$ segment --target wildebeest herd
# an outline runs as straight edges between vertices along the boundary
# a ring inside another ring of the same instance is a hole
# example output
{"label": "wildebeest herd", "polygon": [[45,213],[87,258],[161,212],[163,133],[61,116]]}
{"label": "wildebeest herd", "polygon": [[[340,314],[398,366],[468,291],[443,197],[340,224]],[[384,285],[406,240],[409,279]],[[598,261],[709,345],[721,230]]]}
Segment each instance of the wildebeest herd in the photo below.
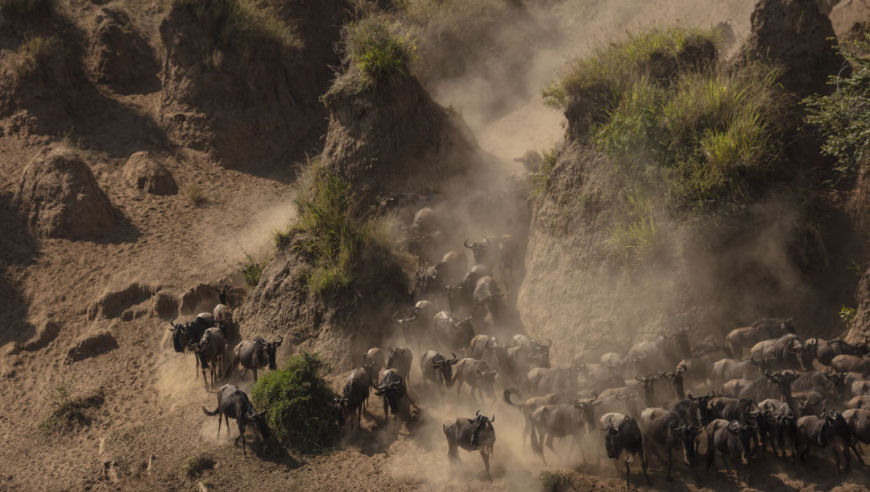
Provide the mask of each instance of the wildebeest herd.
{"label": "wildebeest herd", "polygon": [[[517,408],[524,421],[521,437],[545,464],[547,453],[561,455],[553,439],[568,439],[567,459],[577,450],[585,463],[591,448],[600,450],[592,458],[611,458],[630,487],[630,467],[636,457],[646,478],[650,456],[655,456],[665,468],[668,481],[679,464],[697,479],[700,459],[708,471],[714,468],[717,454],[727,470],[734,468],[737,482],[749,482],[753,463],[773,459],[789,459],[802,463],[812,451],[831,454],[839,477],[850,471],[853,456],[863,465],[861,444],[870,444],[870,349],[867,338],[861,343],[798,337],[791,319],[761,319],[749,326],[733,329],[722,341],[710,337],[692,342],[687,329],[677,330],[634,345],[625,353],[604,353],[597,361],[575,358],[567,367],[550,367],[550,341],[535,341],[524,335],[504,336],[505,344],[492,334],[511,321],[501,284],[509,284],[516,264],[517,248],[509,234],[495,244],[488,239],[463,243],[473,254],[472,269],[464,252],[452,250],[432,266],[418,269],[410,306],[391,315],[405,347],[374,348],[359,357],[361,364],[349,374],[334,407],[336,423],[352,433],[359,427],[371,391],[382,398],[384,418],[398,418],[402,400],[418,406],[410,384],[415,349],[422,379],[415,386],[430,402],[458,397],[467,384],[472,402],[491,406],[497,403],[496,384],[506,405]],[[280,338],[271,342],[259,338],[238,343],[223,374],[222,361],[233,324],[223,290],[218,308],[172,330],[175,351],[196,353],[197,373],[211,369],[212,387],[240,366],[246,370],[275,369]],[[451,463],[457,458],[457,448],[480,452],[487,477],[495,441],[495,417],[478,414],[473,417],[458,417],[442,424]],[[249,422],[263,436],[269,436],[262,412],[257,412],[246,395],[230,384],[218,391],[218,409],[206,414],[236,418],[242,435]],[[501,283],[491,274],[500,265]]]}

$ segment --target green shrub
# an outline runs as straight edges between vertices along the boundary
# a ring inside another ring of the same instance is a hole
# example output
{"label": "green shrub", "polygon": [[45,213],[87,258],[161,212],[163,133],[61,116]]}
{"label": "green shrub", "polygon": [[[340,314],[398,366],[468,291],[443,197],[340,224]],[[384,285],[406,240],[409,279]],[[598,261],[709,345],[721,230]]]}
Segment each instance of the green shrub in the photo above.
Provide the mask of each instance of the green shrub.
{"label": "green shrub", "polygon": [[856,309],[843,305],[839,313],[839,317],[843,322],[847,329],[851,328],[855,318],[856,314]]}
{"label": "green shrub", "polygon": [[248,252],[244,251],[245,259],[236,269],[243,277],[245,282],[248,287],[253,288],[257,286],[260,280],[262,272],[271,259],[267,257],[257,262]]}
{"label": "green shrub", "polygon": [[49,16],[53,14],[57,11],[58,0],[0,0],[0,14],[4,15],[31,16]]}
{"label": "green shrub", "polygon": [[330,371],[316,353],[303,353],[290,356],[284,366],[278,370],[267,373],[256,382],[252,391],[252,400],[256,407],[269,409],[266,416],[270,429],[280,441],[304,453],[318,453],[326,449],[335,435],[336,427],[333,417],[333,400],[336,396],[323,377]]}
{"label": "green shrub", "polygon": [[853,177],[867,160],[870,147],[870,73],[870,42],[865,40],[854,43],[841,51],[852,64],[853,70],[851,77],[842,79],[838,76],[831,78],[829,83],[836,88],[830,95],[813,95],[804,100],[808,111],[806,121],[820,128],[825,137],[822,153],[837,158],[837,171]]}
{"label": "green shrub", "polygon": [[38,427],[39,431],[45,434],[54,434],[67,432],[80,425],[86,425],[89,421],[84,412],[88,405],[85,401],[79,398],[72,398],[70,394],[71,386],[71,382],[65,382],[53,388],[50,398],[50,403],[53,411],[39,423]]}
{"label": "green shrub", "polygon": [[410,74],[412,64],[416,57],[416,48],[414,42],[401,34],[382,16],[368,16],[348,26],[345,31],[345,53],[349,64],[361,74],[364,83],[377,82],[396,74]]}

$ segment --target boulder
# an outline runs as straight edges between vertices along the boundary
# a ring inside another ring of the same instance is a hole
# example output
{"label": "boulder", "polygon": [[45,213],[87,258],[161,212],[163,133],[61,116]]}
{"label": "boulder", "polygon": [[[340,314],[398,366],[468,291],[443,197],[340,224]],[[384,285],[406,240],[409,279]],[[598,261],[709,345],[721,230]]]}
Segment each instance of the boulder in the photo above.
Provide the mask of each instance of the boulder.
{"label": "boulder", "polygon": [[151,194],[160,195],[169,195],[178,193],[178,187],[171,173],[147,151],[135,153],[130,157],[124,167],[123,175],[126,183],[130,186],[144,191]]}
{"label": "boulder", "polygon": [[155,55],[145,36],[132,22],[128,14],[124,11],[115,7],[102,7],[96,15],[90,37],[89,56],[89,68],[97,82],[108,85],[118,93],[127,94],[159,90],[160,82],[157,76],[159,68]]}
{"label": "boulder", "polygon": [[97,236],[111,229],[115,222],[115,211],[108,199],[98,185],[93,174],[78,152],[65,146],[42,151],[27,165],[21,178],[15,201],[27,221],[32,233],[47,238],[83,239]]}

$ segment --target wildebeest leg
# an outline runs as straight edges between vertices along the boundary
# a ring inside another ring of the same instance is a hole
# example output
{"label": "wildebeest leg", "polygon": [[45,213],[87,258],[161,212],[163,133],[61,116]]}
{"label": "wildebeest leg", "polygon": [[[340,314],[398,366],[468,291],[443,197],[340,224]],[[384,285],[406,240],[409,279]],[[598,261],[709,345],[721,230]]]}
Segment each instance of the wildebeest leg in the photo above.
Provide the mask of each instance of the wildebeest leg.
{"label": "wildebeest leg", "polygon": [[254,381],[256,383],[258,379],[258,373],[257,369],[253,369]]}
{"label": "wildebeest leg", "polygon": [[246,440],[244,435],[245,431],[245,428],[244,421],[241,417],[238,421],[239,423],[239,429],[240,437],[242,442],[243,450],[243,459],[246,459]]}
{"label": "wildebeest leg", "polygon": [[648,464],[647,456],[644,452],[642,448],[641,448],[638,453],[640,457],[642,469],[648,485],[653,486],[647,472]]}
{"label": "wildebeest leg", "polygon": [[231,428],[229,424],[229,416],[225,414],[223,416],[226,422],[227,432],[227,437],[230,438],[231,438]]}
{"label": "wildebeest leg", "polygon": [[866,466],[864,461],[856,445],[857,445],[857,440],[853,439],[849,446],[861,465],[862,466]]}
{"label": "wildebeest leg", "polygon": [[625,469],[626,477],[626,483],[627,489],[631,490],[630,489],[630,466],[628,457],[627,456],[624,460]]}
{"label": "wildebeest leg", "polygon": [[221,427],[223,416],[220,412],[218,415],[218,423],[217,438],[219,438],[220,434]]}
{"label": "wildebeest leg", "polygon": [[667,447],[667,479],[670,483],[673,479],[671,475],[672,461],[672,456],[671,447],[669,444]]}
{"label": "wildebeest leg", "polygon": [[546,446],[553,451],[554,454],[558,456],[558,454],[556,450],[553,445],[553,441],[554,437],[552,433],[550,432],[549,432],[545,434],[543,432],[541,437],[543,441],[544,435],[546,435]]}
{"label": "wildebeest leg", "polygon": [[712,439],[708,439],[706,458],[706,470],[711,471],[713,467],[715,460],[715,447]]}
{"label": "wildebeest leg", "polygon": [[451,471],[454,467],[454,463],[460,461],[458,455],[457,451],[457,447],[453,444],[449,444],[448,451],[448,457],[450,465]]}
{"label": "wildebeest leg", "polygon": [[489,455],[485,453],[483,449],[480,449],[480,454],[484,463],[485,467],[485,470],[487,477],[488,480],[491,481],[490,469],[489,464]]}

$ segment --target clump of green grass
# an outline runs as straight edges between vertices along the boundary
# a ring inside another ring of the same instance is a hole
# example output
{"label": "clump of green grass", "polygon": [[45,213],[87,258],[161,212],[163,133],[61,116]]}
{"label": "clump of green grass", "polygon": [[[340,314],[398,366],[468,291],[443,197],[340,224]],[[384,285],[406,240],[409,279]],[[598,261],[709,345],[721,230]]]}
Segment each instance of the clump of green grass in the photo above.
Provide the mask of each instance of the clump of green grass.
{"label": "clump of green grass", "polygon": [[55,434],[64,433],[72,430],[78,426],[87,424],[89,421],[84,412],[88,405],[82,398],[73,398],[70,393],[71,389],[71,382],[65,382],[53,388],[50,400],[52,409],[51,413],[39,423],[38,427],[39,431],[45,434]]}
{"label": "clump of green grass", "polygon": [[319,453],[326,449],[334,436],[336,428],[333,417],[333,400],[336,396],[325,379],[325,375],[329,373],[329,369],[320,359],[318,354],[303,352],[298,355],[291,355],[283,367],[276,371],[269,372],[258,380],[252,391],[252,400],[256,407],[268,409],[266,416],[267,422],[271,430],[280,441],[304,453]]}
{"label": "clump of green grass", "polygon": [[272,234],[272,238],[274,243],[277,250],[282,250],[289,246],[292,232],[289,228],[277,229],[279,228],[273,228]]}
{"label": "clump of green grass", "polygon": [[610,236],[606,242],[625,265],[630,266],[656,254],[664,244],[664,240],[661,229],[657,221],[657,212],[653,201],[636,190],[632,190],[626,194],[627,205],[624,214],[624,221],[618,222],[608,230]]}
{"label": "clump of green grass", "polygon": [[849,307],[843,305],[839,312],[839,316],[842,321],[847,329],[850,329],[854,321],[857,312],[855,308]]}
{"label": "clump of green grass", "polygon": [[414,41],[403,35],[383,16],[368,16],[349,25],[345,30],[345,53],[347,60],[351,67],[357,70],[365,84],[376,83],[394,75],[406,75],[411,73],[411,67],[416,57],[416,47]]}
{"label": "clump of green grass", "polygon": [[270,261],[270,258],[265,258],[259,261],[258,261],[247,252],[243,251],[245,256],[245,260],[241,262],[236,269],[242,276],[247,286],[253,288],[258,285],[263,271]]}
{"label": "clump of green grass", "polygon": [[188,187],[184,190],[184,195],[192,205],[196,206],[200,206],[205,204],[208,202],[208,198],[206,192],[201,186],[197,184],[193,184]]}
{"label": "clump of green grass", "polygon": [[541,162],[540,166],[531,176],[531,191],[529,195],[530,199],[535,200],[544,195],[549,188],[549,184],[551,175],[559,156],[559,153],[556,147],[554,147],[541,153]]}
{"label": "clump of green grass", "polygon": [[806,122],[817,126],[825,136],[825,142],[822,148],[822,153],[837,158],[837,171],[847,176],[856,176],[870,156],[870,91],[870,41],[870,35],[865,40],[853,42],[840,51],[851,63],[853,70],[851,77],[843,78],[832,76],[829,82],[836,89],[829,95],[813,95],[803,101],[807,108]]}
{"label": "clump of green grass", "polygon": [[200,456],[189,458],[182,466],[182,472],[184,476],[191,479],[200,476],[205,471],[213,469],[216,462],[210,455],[204,454],[198,455]]}
{"label": "clump of green grass", "polygon": [[16,80],[21,81],[35,73],[41,68],[46,69],[49,65],[52,59],[58,54],[59,48],[57,41],[53,37],[33,36],[26,39],[17,49],[14,56],[10,60],[10,68]]}
{"label": "clump of green grass", "polygon": [[13,15],[25,17],[34,17],[49,16],[57,12],[58,0],[0,0],[0,15]]}

